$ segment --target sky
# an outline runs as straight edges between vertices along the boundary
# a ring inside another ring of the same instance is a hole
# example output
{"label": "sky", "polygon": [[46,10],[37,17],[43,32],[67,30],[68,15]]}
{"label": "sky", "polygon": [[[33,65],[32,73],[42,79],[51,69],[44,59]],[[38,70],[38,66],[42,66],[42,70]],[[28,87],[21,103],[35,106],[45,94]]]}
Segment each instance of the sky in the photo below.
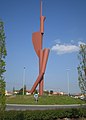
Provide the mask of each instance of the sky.
{"label": "sky", "polygon": [[[79,93],[80,91],[78,84],[78,80],[77,67],[79,63],[79,61],[77,57],[79,50],[79,46],[82,42],[82,44],[86,44],[86,0],[43,0],[43,15],[47,17],[46,18],[44,25],[44,27],[43,48],[49,48],[50,52],[48,61],[44,78],[44,89],[47,90],[62,91],[67,93],[69,87],[69,92],[72,93]],[[39,31],[40,25],[40,0],[0,0],[0,19],[2,19],[4,23],[4,27],[6,38],[6,42],[7,56],[5,60],[6,62],[6,70],[5,77],[6,85],[6,89],[10,91],[11,90],[12,90],[14,86],[16,90],[22,88],[24,76],[25,73],[25,79],[24,83],[25,83],[28,90],[30,90],[34,83],[39,73],[39,69],[38,58],[34,50],[32,43],[32,33],[35,32]]]}

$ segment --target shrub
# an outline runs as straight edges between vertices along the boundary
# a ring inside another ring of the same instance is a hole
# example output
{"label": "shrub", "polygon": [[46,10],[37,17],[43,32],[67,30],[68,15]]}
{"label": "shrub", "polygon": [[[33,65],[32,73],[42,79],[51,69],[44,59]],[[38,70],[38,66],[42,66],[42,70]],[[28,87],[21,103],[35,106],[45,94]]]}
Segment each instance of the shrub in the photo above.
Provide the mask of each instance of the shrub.
{"label": "shrub", "polygon": [[86,112],[85,108],[80,108],[82,109],[64,109],[54,110],[50,110],[36,111],[5,111],[4,113],[0,112],[0,120],[57,120],[58,118],[62,118],[60,119],[65,118],[77,118],[81,117],[79,118],[84,117],[86,118]]}

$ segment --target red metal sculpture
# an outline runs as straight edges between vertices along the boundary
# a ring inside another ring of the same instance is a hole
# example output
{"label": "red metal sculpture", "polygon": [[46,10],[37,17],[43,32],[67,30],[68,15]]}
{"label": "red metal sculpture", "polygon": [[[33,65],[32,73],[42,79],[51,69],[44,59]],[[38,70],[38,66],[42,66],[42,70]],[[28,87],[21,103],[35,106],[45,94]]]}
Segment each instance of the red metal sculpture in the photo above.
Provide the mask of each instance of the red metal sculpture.
{"label": "red metal sculpture", "polygon": [[40,0],[40,31],[38,32],[34,32],[32,35],[32,40],[35,51],[39,59],[39,73],[38,77],[33,86],[30,92],[31,92],[31,95],[33,93],[38,85],[39,83],[39,95],[43,95],[44,80],[44,75],[45,71],[48,58],[49,52],[50,50],[46,48],[44,49],[42,49],[42,45],[44,30],[44,22],[46,17],[44,16],[42,16],[42,0]]}

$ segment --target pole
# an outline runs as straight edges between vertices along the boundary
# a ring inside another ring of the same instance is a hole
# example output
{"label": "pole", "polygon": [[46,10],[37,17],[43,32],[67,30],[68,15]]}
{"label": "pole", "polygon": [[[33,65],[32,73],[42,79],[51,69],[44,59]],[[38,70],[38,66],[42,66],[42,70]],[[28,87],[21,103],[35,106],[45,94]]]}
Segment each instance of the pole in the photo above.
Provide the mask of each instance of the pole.
{"label": "pole", "polygon": [[25,68],[24,66],[23,75],[23,96],[24,94],[25,90],[24,92],[25,80]]}
{"label": "pole", "polygon": [[40,18],[42,15],[42,0],[40,0]]}
{"label": "pole", "polygon": [[67,69],[67,80],[68,92],[68,97],[69,95],[69,69]]}

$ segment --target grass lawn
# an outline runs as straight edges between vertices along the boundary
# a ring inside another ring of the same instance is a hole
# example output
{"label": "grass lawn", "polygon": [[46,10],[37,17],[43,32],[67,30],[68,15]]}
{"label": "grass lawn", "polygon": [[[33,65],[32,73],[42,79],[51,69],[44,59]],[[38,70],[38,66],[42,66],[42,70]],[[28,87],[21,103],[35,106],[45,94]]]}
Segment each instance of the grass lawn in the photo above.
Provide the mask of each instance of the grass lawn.
{"label": "grass lawn", "polygon": [[23,95],[25,96],[21,95],[16,95],[18,96],[10,96],[6,98],[6,103],[9,104],[20,104],[35,105],[35,104],[42,105],[57,105],[72,104],[85,104],[85,102],[79,99],[76,99],[69,96],[57,96],[51,95],[53,96],[47,96],[47,95],[39,97],[38,99],[38,103],[35,102],[33,95],[27,96]]}

